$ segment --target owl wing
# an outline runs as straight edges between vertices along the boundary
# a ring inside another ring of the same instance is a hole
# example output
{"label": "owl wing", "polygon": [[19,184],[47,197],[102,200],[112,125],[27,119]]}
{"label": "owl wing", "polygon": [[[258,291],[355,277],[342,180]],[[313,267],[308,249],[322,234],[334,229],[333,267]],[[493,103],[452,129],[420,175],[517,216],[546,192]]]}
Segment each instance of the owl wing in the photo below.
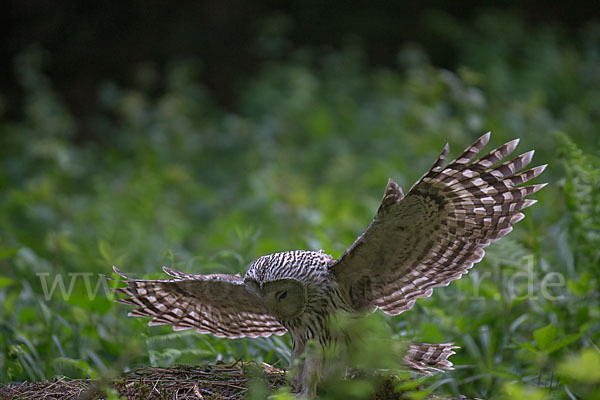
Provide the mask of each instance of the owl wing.
{"label": "owl wing", "polygon": [[151,316],[148,326],[171,324],[174,330],[194,329],[200,333],[230,338],[267,336],[284,334],[288,331],[269,313],[267,308],[257,296],[247,291],[242,278],[238,275],[219,274],[203,275],[186,274],[163,267],[164,271],[176,279],[154,280],[140,280],[130,278],[114,267],[116,273],[123,277],[128,287],[114,289],[130,297],[116,301],[137,306],[138,308],[129,312],[129,316]]}
{"label": "owl wing", "polygon": [[405,197],[396,182],[389,181],[381,204],[374,219],[363,233],[343,255],[330,266],[330,271],[346,291],[355,309],[372,310],[377,307],[389,315],[396,315],[411,308],[417,298],[431,296],[433,287],[446,286],[452,281],[459,278],[484,256],[484,247],[512,231],[512,225],[524,217],[521,210],[536,202],[525,197],[536,192],[546,185],[517,186],[539,175],[547,165],[520,172],[531,161],[533,150],[506,162],[497,164],[514,151],[519,139],[507,143],[475,161],[470,162],[489,141],[489,133],[481,137],[452,162],[443,167],[448,150],[447,144],[429,171],[415,183]]}

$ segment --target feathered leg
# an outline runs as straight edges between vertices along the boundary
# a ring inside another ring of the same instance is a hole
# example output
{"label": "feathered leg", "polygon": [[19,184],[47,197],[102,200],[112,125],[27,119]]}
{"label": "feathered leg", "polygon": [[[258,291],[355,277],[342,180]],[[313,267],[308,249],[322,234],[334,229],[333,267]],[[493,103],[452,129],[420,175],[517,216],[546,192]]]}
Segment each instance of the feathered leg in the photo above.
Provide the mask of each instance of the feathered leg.
{"label": "feathered leg", "polygon": [[321,350],[312,348],[305,352],[307,348],[306,343],[293,340],[293,344],[291,360],[291,367],[294,371],[294,375],[290,379],[290,385],[297,398],[302,399],[312,399],[316,398],[317,386],[323,375],[324,364],[323,353]]}
{"label": "feathered leg", "polygon": [[294,375],[290,377],[290,385],[292,389],[295,393],[300,393],[303,389],[303,376],[305,361],[302,357],[305,348],[304,344],[299,343],[293,339],[293,344],[290,362],[290,369],[293,369]]}

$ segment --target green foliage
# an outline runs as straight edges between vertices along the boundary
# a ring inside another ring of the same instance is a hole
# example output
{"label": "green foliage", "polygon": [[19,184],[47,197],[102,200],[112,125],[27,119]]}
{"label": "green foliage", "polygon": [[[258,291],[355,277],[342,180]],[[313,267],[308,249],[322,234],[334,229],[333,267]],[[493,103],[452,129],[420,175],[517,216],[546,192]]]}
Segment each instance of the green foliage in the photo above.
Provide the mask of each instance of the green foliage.
{"label": "green foliage", "polygon": [[570,354],[563,362],[558,365],[558,372],[561,377],[561,382],[565,383],[565,390],[572,395],[571,390],[581,398],[592,399],[600,397],[600,356],[596,348],[587,348],[582,350],[579,354]]}
{"label": "green foliage", "polygon": [[586,349],[579,355],[572,355],[564,362],[559,367],[559,371],[564,377],[587,383],[596,383],[600,382],[600,355],[593,349]]}
{"label": "green foliage", "polygon": [[553,342],[557,335],[557,329],[554,325],[550,324],[545,327],[537,330],[532,333],[537,344],[540,349],[547,349],[552,342]]}
{"label": "green foliage", "polygon": [[508,399],[523,399],[540,400],[544,400],[548,398],[546,391],[541,389],[528,387],[523,386],[516,383],[507,383],[503,386],[503,390]]}
{"label": "green foliage", "polygon": [[[379,69],[367,66],[362,48],[352,46],[324,54],[302,48],[285,62],[266,62],[261,72],[245,84],[236,113],[215,106],[198,80],[198,63],[178,61],[166,72],[164,93],[150,94],[142,87],[121,87],[108,81],[97,94],[106,111],[94,117],[95,139],[84,143],[74,141],[77,122],[43,75],[44,53],[31,48],[14,61],[25,96],[20,121],[0,120],[0,374],[3,382],[46,379],[61,373],[74,377],[93,377],[150,364],[198,363],[242,359],[288,366],[289,337],[233,341],[185,332],[174,333],[167,327],[147,327],[143,319],[126,318],[126,307],[113,303],[112,282],[97,277],[115,265],[137,277],[161,278],[160,265],[193,273],[244,272],[252,259],[267,253],[292,249],[322,249],[338,257],[371,220],[389,175],[407,190],[449,141],[454,154],[489,129],[495,146],[519,136],[522,150],[536,149],[535,164],[550,164],[540,180],[551,184],[535,196],[539,201],[509,237],[487,248],[487,257],[464,278],[418,302],[414,309],[396,318],[375,315],[388,338],[421,341],[454,341],[462,348],[452,358],[457,370],[420,379],[421,388],[435,393],[490,398],[594,398],[600,334],[597,269],[600,262],[600,168],[598,146],[600,90],[600,31],[597,26],[584,27],[578,44],[564,43],[558,30],[532,29],[513,16],[484,14],[470,30],[447,21],[438,24],[445,39],[461,43],[460,68],[453,72],[428,64],[426,55],[414,46],[400,50],[397,69]],[[329,386],[330,398],[344,398],[351,385]],[[373,390],[360,380],[350,391]],[[374,365],[376,360],[363,353],[358,357]]]}

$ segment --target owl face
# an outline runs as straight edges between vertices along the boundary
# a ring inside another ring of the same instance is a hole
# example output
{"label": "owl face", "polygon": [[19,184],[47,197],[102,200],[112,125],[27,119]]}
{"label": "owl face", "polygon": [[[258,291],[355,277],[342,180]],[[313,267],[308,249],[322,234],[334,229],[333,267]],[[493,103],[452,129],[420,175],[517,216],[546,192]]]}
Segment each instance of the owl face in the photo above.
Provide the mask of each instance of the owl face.
{"label": "owl face", "polygon": [[306,297],[306,291],[303,285],[298,281],[294,279],[280,279],[272,281],[266,282],[260,285],[254,280],[247,280],[245,283],[249,291],[257,295],[262,299],[272,315],[281,319],[285,319],[294,317],[302,313],[305,309]]}

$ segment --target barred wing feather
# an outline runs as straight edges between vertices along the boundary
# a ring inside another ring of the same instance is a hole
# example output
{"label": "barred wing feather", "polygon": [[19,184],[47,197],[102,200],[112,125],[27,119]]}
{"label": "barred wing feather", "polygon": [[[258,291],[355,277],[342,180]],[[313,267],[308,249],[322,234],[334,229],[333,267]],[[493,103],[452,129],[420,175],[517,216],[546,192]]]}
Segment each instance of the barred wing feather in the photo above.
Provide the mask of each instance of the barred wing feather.
{"label": "barred wing feather", "polygon": [[347,292],[353,306],[359,310],[378,308],[390,315],[396,315],[411,308],[417,298],[430,296],[434,287],[447,286],[451,281],[459,278],[484,256],[483,248],[509,233],[513,225],[524,217],[521,210],[536,202],[525,197],[542,189],[545,184],[518,186],[538,176],[544,169],[545,165],[519,172],[531,162],[533,150],[505,162],[499,163],[515,150],[518,140],[508,142],[475,161],[471,161],[487,143],[490,136],[488,132],[478,139],[453,161],[443,168],[448,149],[447,144],[428,172],[414,184],[405,197],[396,182],[389,181],[380,207],[371,224],[346,252],[330,266],[330,270]]}
{"label": "barred wing feather", "polygon": [[452,343],[431,344],[427,343],[410,343],[404,359],[405,364],[414,371],[428,375],[435,371],[448,370],[454,369],[452,364],[448,359],[451,355],[455,354],[454,350],[460,348]]}
{"label": "barred wing feather", "polygon": [[114,289],[130,297],[118,300],[122,303],[134,305],[139,308],[129,312],[128,316],[147,316],[152,317],[148,325],[156,325],[171,324],[174,330],[194,329],[200,333],[208,333],[220,337],[232,338],[283,335],[288,331],[272,316],[259,298],[246,290],[243,280],[239,275],[218,274],[204,275],[193,275],[165,268],[164,271],[176,279],[154,280],[140,280],[130,278],[113,266],[116,273],[125,278],[126,287]]}

